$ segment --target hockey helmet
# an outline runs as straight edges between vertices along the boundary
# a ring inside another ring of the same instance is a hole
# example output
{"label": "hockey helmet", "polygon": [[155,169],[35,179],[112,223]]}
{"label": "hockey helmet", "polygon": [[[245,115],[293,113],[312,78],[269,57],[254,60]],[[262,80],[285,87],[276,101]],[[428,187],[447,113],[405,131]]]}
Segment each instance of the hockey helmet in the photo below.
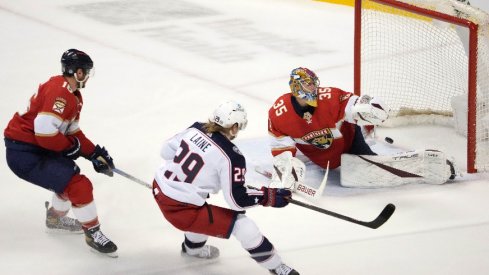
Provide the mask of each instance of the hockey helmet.
{"label": "hockey helmet", "polygon": [[93,67],[93,62],[91,58],[84,52],[76,49],[69,49],[63,53],[61,59],[62,71],[63,75],[70,76],[74,75],[78,69],[82,69],[85,75],[89,75]]}
{"label": "hockey helmet", "polygon": [[291,91],[293,95],[306,101],[308,105],[315,107],[317,106],[317,90],[319,86],[319,80],[315,73],[308,69],[303,67],[299,67],[292,70],[290,77],[289,84]]}
{"label": "hockey helmet", "polygon": [[215,123],[225,128],[230,128],[237,122],[239,130],[245,130],[247,123],[247,114],[245,110],[242,105],[234,101],[226,101],[220,104],[217,107],[209,118],[210,121]]}

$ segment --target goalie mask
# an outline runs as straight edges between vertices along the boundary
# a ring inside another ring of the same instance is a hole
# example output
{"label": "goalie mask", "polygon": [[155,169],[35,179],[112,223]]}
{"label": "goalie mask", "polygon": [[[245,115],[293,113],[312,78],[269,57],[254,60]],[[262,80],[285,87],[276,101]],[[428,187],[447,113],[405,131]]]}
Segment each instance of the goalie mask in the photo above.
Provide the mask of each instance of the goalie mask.
{"label": "goalie mask", "polygon": [[299,67],[300,68],[293,69],[290,75],[289,85],[291,90],[291,92],[294,96],[305,100],[308,105],[315,107],[317,106],[317,90],[319,86],[319,80],[315,73],[307,68]]}
{"label": "goalie mask", "polygon": [[209,118],[210,121],[216,123],[224,128],[228,128],[232,127],[237,122],[239,130],[245,130],[247,123],[247,114],[245,110],[242,105],[234,101],[227,101],[222,103],[217,107]]}

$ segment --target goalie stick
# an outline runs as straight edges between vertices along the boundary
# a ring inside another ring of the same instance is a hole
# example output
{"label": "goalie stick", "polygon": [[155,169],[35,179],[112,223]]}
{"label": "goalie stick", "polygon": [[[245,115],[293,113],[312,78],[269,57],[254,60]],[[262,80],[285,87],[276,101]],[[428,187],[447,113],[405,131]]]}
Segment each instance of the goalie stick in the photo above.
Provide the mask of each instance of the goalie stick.
{"label": "goalie stick", "polygon": [[[331,211],[321,208],[290,198],[289,197],[288,202],[309,209],[328,215],[353,223],[371,228],[376,229],[382,225],[391,217],[395,210],[395,205],[389,204],[384,208],[377,218],[372,221],[368,222],[357,220],[347,216]],[[131,180],[141,185],[150,189],[152,188],[151,185],[119,169],[115,168],[114,167],[113,171],[118,174]],[[251,186],[247,187],[253,189],[258,189],[258,188]]]}
{"label": "goalie stick", "polygon": [[[297,184],[298,185],[294,187],[294,191],[298,194],[304,195],[307,198],[311,198],[316,200],[321,197],[321,196],[324,191],[326,185],[329,172],[329,161],[328,161],[326,169],[326,171],[318,189],[316,189],[301,183]],[[269,171],[259,166],[255,166],[255,170],[257,173],[266,177],[269,179],[272,179],[272,173]]]}

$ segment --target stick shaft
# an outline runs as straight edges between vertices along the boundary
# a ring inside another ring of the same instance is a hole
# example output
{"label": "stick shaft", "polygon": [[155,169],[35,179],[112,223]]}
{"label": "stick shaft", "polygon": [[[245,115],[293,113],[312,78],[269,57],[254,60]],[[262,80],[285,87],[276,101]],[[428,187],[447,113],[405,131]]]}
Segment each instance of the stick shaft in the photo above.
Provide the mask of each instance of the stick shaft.
{"label": "stick shaft", "polygon": [[133,181],[150,189],[152,188],[152,186],[144,181],[141,180],[121,170],[117,168],[115,168],[111,170],[120,175]]}
{"label": "stick shaft", "polygon": [[[392,204],[388,204],[379,215],[375,220],[369,222],[361,221],[352,218],[347,216],[312,205],[295,200],[296,199],[288,198],[289,203],[293,204],[313,210],[331,216],[350,222],[371,228],[375,229],[379,227],[387,221],[393,213],[396,207]],[[151,185],[133,176],[115,167],[112,171],[135,182],[150,189],[153,187]]]}

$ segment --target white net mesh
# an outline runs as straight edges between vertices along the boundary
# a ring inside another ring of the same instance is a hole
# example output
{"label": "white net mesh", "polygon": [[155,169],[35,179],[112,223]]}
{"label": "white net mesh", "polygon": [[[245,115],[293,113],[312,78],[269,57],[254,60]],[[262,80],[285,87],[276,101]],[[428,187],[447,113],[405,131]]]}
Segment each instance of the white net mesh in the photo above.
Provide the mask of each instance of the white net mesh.
{"label": "white net mesh", "polygon": [[[469,79],[468,74],[469,63],[468,54],[469,50],[476,50],[477,54],[476,129],[476,169],[489,171],[489,72],[487,67],[489,62],[489,17],[487,13],[454,0],[406,0],[398,1],[472,21],[479,24],[478,41],[477,49],[469,49],[469,28],[433,19],[429,14],[423,15],[366,0],[362,0],[361,27],[361,93],[382,97],[392,108],[391,117],[397,118],[407,116],[432,114],[444,116],[450,120],[453,115],[451,98],[467,95]],[[378,2],[393,2],[393,0],[379,0]]]}

